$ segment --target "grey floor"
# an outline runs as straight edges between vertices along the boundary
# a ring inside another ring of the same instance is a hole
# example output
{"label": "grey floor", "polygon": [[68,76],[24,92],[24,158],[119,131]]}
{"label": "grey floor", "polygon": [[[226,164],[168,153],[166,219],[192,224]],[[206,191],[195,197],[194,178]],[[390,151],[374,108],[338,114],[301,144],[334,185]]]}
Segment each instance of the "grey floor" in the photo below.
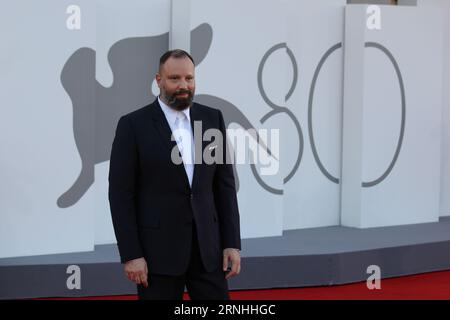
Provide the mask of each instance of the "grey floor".
{"label": "grey floor", "polygon": [[[439,222],[433,223],[363,229],[336,226],[285,231],[282,236],[262,238],[244,239],[242,243],[242,257],[266,257],[312,255],[345,253],[415,245],[448,241],[450,240],[450,217],[442,217]],[[103,263],[120,262],[116,244],[110,245],[99,245],[95,247],[95,251],[65,254],[58,254],[0,259],[0,266],[29,265],[64,264],[77,263],[85,264],[90,263]]]}
{"label": "grey floor", "polygon": [[[336,285],[368,280],[367,267],[375,264],[381,269],[382,279],[387,278],[450,269],[450,217],[446,217],[435,223],[364,229],[341,227],[329,227],[286,231],[282,236],[265,238],[245,239],[242,244],[242,273],[229,281],[229,289],[236,290]],[[32,298],[37,297],[69,297],[136,294],[136,287],[125,278],[116,245],[100,245],[92,252],[86,252],[0,259],[0,299]],[[66,283],[68,278],[67,267],[72,264],[79,265],[82,277],[82,288],[78,290],[69,290]]]}

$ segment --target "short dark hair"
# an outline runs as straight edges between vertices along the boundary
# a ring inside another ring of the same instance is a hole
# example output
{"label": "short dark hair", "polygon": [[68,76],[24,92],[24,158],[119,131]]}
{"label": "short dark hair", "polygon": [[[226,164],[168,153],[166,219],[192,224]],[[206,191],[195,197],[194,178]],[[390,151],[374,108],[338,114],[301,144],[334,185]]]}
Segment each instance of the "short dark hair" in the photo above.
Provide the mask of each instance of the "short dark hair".
{"label": "short dark hair", "polygon": [[195,67],[195,63],[194,60],[191,55],[187,52],[181,49],[173,49],[175,50],[170,50],[164,53],[160,58],[159,64],[159,68],[161,71],[161,68],[169,58],[184,58],[186,57],[190,59],[194,65]]}

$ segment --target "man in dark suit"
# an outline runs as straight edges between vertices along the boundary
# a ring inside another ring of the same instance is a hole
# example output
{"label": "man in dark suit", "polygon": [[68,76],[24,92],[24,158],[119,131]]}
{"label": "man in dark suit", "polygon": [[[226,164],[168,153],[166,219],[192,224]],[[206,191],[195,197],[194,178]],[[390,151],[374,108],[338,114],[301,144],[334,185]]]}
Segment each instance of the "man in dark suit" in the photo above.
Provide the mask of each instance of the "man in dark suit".
{"label": "man in dark suit", "polygon": [[[110,157],[109,188],[109,198],[113,224],[120,254],[126,276],[138,286],[139,299],[181,299],[186,285],[191,299],[229,299],[227,279],[240,273],[240,252],[241,246],[239,216],[233,170],[227,146],[226,130],[222,113],[218,110],[192,102],[195,91],[195,68],[193,58],[184,50],[171,50],[160,57],[160,67],[156,78],[160,91],[159,97],[151,104],[121,117],[118,123]],[[202,140],[205,130],[217,130],[221,135],[212,142]],[[220,160],[212,163],[203,159],[204,155],[216,152],[213,159]]]}

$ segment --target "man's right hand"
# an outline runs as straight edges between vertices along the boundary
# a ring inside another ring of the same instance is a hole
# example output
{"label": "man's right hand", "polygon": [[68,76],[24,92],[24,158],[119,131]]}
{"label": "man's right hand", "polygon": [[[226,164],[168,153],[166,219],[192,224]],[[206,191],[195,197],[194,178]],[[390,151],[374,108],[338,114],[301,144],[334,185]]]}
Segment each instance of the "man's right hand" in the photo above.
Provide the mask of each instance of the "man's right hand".
{"label": "man's right hand", "polygon": [[140,258],[134,259],[126,262],[124,268],[125,273],[128,279],[134,282],[139,285],[141,283],[144,287],[148,287],[148,270],[146,260],[142,257]]}

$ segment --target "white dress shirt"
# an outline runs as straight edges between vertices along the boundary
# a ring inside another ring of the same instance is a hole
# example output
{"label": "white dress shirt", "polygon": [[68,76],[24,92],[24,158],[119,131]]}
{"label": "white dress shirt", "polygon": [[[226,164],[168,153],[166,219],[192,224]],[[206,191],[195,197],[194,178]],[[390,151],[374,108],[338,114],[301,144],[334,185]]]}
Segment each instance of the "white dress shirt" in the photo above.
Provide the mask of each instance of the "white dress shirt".
{"label": "white dress shirt", "polygon": [[194,170],[194,141],[190,119],[189,107],[182,111],[178,111],[173,109],[168,106],[158,97],[158,101],[164,113],[180,152],[181,153],[184,166],[191,188],[192,186],[192,182]]}

